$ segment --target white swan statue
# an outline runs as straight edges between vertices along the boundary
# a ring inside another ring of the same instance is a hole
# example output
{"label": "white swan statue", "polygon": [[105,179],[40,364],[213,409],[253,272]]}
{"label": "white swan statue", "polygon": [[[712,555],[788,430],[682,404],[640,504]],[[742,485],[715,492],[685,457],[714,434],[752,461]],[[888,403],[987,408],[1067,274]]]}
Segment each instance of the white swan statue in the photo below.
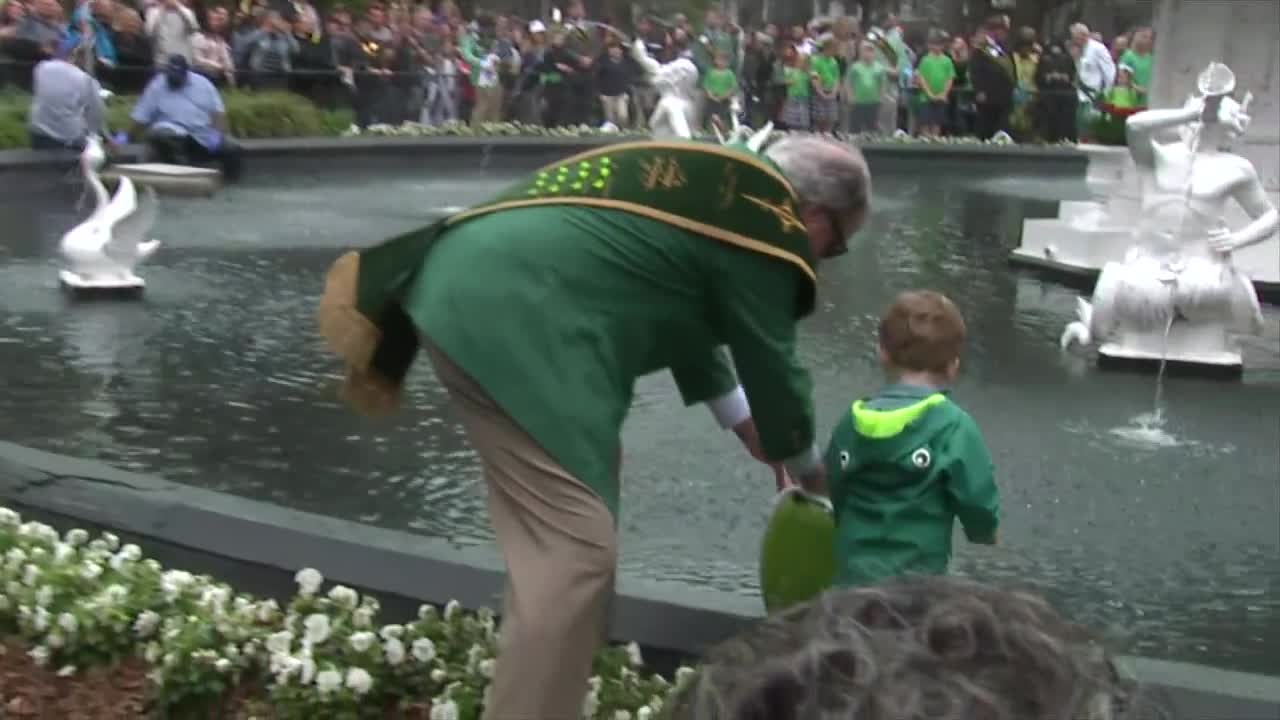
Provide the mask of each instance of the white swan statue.
{"label": "white swan statue", "polygon": [[60,251],[68,266],[59,273],[61,283],[69,290],[81,292],[106,291],[140,291],[146,283],[133,272],[136,266],[154,254],[161,243],[147,238],[155,221],[158,205],[154,190],[147,187],[140,199],[132,181],[122,176],[114,195],[109,197],[98,173],[105,159],[101,141],[91,136],[81,156],[81,169],[96,200],[95,208],[86,219],[66,233],[61,240]]}

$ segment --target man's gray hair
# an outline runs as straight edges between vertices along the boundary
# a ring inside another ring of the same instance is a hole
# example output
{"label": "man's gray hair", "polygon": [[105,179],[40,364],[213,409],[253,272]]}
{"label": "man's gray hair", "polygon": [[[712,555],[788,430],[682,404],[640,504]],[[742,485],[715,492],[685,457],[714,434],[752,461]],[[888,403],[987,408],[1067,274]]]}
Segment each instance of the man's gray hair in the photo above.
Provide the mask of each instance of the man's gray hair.
{"label": "man's gray hair", "polygon": [[871,176],[861,152],[851,145],[818,137],[788,137],[765,148],[765,155],[777,164],[802,201],[835,212],[866,210],[869,206],[871,195]]}
{"label": "man's gray hair", "polygon": [[1155,703],[1139,698],[1089,632],[1065,620],[1044,599],[1025,593],[1004,591],[964,579],[929,576],[899,579],[875,586],[831,591],[806,604],[775,614],[747,632],[709,651],[698,674],[685,682],[672,700],[672,720],[1059,720],[1111,720],[1168,717]]}
{"label": "man's gray hair", "polygon": [[1077,22],[1070,26],[1069,31],[1073,36],[1082,34],[1085,35],[1090,35],[1090,30],[1087,25],[1081,22]]}

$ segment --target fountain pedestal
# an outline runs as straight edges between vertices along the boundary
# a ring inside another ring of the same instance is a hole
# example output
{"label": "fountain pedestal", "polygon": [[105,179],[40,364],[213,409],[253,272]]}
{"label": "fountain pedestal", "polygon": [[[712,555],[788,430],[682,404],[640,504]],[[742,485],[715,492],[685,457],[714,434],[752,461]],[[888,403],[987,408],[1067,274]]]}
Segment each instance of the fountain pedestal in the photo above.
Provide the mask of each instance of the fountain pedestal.
{"label": "fountain pedestal", "polygon": [[59,284],[73,299],[135,299],[143,295],[146,285],[145,280],[133,273],[112,278],[96,277],[90,280],[72,271],[63,269],[59,273]]}
{"label": "fountain pedestal", "polygon": [[1157,370],[1164,359],[1183,374],[1193,368],[1200,374],[1224,377],[1239,377],[1243,372],[1243,359],[1238,347],[1221,324],[1196,324],[1176,320],[1169,329],[1168,336],[1162,330],[1140,331],[1129,329],[1120,329],[1098,348],[1099,365],[1120,369],[1129,368],[1146,371]]}

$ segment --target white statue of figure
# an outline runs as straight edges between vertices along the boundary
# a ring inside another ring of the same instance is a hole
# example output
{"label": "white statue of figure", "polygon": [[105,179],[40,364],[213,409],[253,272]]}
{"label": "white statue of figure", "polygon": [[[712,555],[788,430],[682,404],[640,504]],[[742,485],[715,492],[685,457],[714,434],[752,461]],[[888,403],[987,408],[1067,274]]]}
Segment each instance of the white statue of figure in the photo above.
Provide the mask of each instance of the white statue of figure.
{"label": "white statue of figure", "polygon": [[691,60],[681,57],[667,63],[660,63],[648,54],[643,39],[636,39],[632,44],[632,56],[648,77],[660,95],[659,99],[649,120],[650,131],[655,138],[692,138],[694,128],[698,127],[697,108],[697,97],[699,74],[697,68]]}
{"label": "white statue of figure", "polygon": [[[1134,233],[1135,243],[1122,262],[1110,262],[1103,268],[1090,303],[1079,300],[1079,321],[1069,325],[1061,340],[1063,346],[1109,340],[1118,355],[1160,358],[1170,347],[1170,334],[1196,338],[1192,343],[1172,343],[1186,360],[1239,364],[1239,355],[1227,347],[1227,332],[1256,333],[1262,321],[1258,298],[1250,279],[1232,265],[1232,252],[1274,237],[1280,227],[1280,214],[1271,204],[1251,162],[1227,150],[1230,142],[1247,132],[1249,95],[1240,104],[1230,97],[1235,88],[1235,75],[1224,65],[1213,63],[1199,76],[1198,91],[1182,108],[1149,110],[1131,116],[1127,122],[1128,146],[1142,185],[1142,214]],[[1231,199],[1238,203],[1252,220],[1243,227],[1232,230],[1224,219]],[[1155,134],[1169,127],[1183,130],[1179,142],[1158,142]]]}
{"label": "white statue of figure", "polygon": [[152,255],[159,247],[160,242],[147,239],[156,218],[157,202],[154,190],[147,187],[140,200],[131,179],[122,176],[114,194],[110,198],[97,172],[106,159],[99,138],[90,137],[81,156],[81,166],[85,181],[95,196],[95,208],[86,219],[62,236],[60,251],[68,266],[60,274],[61,282],[72,289],[84,290],[103,289],[140,289],[145,283],[133,272],[137,265]]}

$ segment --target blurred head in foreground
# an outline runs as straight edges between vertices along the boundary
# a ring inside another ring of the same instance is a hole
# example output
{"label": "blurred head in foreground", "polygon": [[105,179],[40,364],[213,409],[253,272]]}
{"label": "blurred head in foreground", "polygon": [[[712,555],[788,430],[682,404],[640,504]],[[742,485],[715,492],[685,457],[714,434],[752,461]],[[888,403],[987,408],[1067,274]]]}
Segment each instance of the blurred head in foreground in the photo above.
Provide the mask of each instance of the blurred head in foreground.
{"label": "blurred head in foreground", "polygon": [[1089,632],[1067,621],[1043,600],[1030,594],[1002,591],[964,579],[925,576],[901,579],[870,587],[832,591],[811,602],[768,618],[747,632],[711,650],[698,674],[674,698],[672,720],[1114,720],[1164,717],[1150,707],[1141,708]]}

